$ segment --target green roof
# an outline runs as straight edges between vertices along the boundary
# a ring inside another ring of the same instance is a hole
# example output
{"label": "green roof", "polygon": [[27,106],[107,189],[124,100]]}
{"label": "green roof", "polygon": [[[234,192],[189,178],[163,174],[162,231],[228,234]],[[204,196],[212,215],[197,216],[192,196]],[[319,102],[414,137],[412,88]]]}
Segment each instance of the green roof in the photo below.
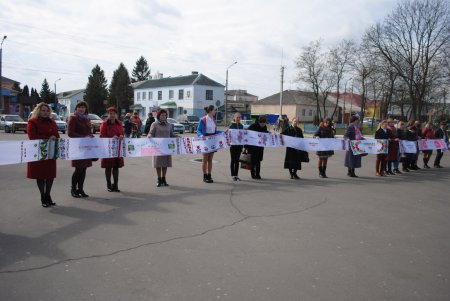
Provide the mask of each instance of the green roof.
{"label": "green roof", "polygon": [[143,89],[164,87],[171,86],[197,85],[208,86],[224,87],[223,85],[213,80],[202,74],[193,74],[193,75],[174,77],[170,77],[158,79],[153,79],[141,82],[134,87],[134,89]]}

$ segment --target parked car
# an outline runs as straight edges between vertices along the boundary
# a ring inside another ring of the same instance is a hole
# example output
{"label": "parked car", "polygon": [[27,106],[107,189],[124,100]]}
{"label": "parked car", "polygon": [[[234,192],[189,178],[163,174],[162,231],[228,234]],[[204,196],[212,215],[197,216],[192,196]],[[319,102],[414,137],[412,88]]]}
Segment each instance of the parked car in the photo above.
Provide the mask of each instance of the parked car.
{"label": "parked car", "polygon": [[178,133],[183,134],[185,130],[185,126],[182,124],[178,123],[175,119],[171,118],[167,118],[167,122],[174,126],[174,133]]}
{"label": "parked car", "polygon": [[248,129],[249,126],[255,122],[252,120],[241,120],[240,122],[243,126],[244,129]]}
{"label": "parked car", "polygon": [[95,133],[100,131],[100,127],[103,121],[98,115],[94,114],[88,114],[88,117],[91,123],[92,133],[95,134]]}
{"label": "parked car", "polygon": [[365,125],[369,127],[374,127],[382,120],[374,118],[370,117],[365,117],[363,120],[363,125]]}
{"label": "parked car", "polygon": [[198,125],[200,120],[198,116],[192,115],[180,115],[177,119],[178,123],[183,124],[185,127],[185,131],[192,133],[196,132]]}
{"label": "parked car", "polygon": [[58,131],[63,132],[61,133],[65,134],[67,130],[67,123],[64,121],[63,121],[61,117],[55,113],[52,113],[51,116],[51,118],[55,121],[57,125]]}
{"label": "parked car", "polygon": [[5,133],[15,132],[18,131],[22,131],[26,133],[27,126],[27,122],[22,119],[19,115],[0,115],[0,130],[3,129]]}

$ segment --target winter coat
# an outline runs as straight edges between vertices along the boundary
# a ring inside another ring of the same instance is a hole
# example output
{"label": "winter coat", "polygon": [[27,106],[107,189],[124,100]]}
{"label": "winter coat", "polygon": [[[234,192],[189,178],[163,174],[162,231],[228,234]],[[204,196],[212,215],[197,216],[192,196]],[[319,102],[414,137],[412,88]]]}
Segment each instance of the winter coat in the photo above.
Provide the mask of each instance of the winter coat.
{"label": "winter coat", "polygon": [[[109,119],[105,119],[100,128],[100,138],[110,138],[124,136],[124,129],[121,121],[117,120],[115,122],[111,122]],[[118,158],[101,158],[101,167],[104,168],[116,168],[114,167],[120,168],[124,166],[124,160],[122,156]],[[119,143],[118,147],[120,148],[123,141],[119,139]]]}
{"label": "winter coat", "polygon": [[[91,137],[91,124],[89,119],[83,119],[78,116],[74,113],[69,117],[68,126],[68,136],[72,138],[80,138]],[[72,167],[81,168],[87,168],[92,166],[92,159],[82,159],[80,160],[72,160]]]}

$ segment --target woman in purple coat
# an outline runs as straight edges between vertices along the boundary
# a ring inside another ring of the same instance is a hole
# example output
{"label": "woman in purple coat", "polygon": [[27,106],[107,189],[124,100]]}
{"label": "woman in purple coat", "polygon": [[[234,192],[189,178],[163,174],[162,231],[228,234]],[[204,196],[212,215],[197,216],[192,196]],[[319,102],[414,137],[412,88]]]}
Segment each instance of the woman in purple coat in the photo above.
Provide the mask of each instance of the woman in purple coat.
{"label": "woman in purple coat", "polygon": [[[72,138],[78,138],[93,137],[91,130],[91,125],[90,121],[88,117],[88,106],[86,102],[82,101],[76,104],[75,111],[70,117],[68,123],[68,136]],[[72,160],[72,167],[75,167],[75,170],[72,176],[72,182],[71,193],[72,197],[78,198],[83,197],[88,197],[83,188],[86,175],[86,169],[92,166],[92,159],[83,159],[79,160]]]}

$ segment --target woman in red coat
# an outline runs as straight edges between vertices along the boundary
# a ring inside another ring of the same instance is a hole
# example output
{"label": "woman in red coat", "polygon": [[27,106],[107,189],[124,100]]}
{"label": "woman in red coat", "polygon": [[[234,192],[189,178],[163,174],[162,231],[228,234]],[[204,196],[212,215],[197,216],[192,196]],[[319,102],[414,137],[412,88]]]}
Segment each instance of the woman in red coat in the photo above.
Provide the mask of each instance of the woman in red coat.
{"label": "woman in red coat", "polygon": [[[423,129],[422,134],[423,139],[435,139],[435,137],[432,123],[427,123],[425,128]],[[428,163],[432,155],[433,150],[423,150],[423,163],[424,168],[429,169]]]}
{"label": "woman in red coat", "polygon": [[[118,186],[119,168],[124,167],[124,160],[122,156],[118,158],[105,158],[101,159],[101,167],[105,169],[105,174],[107,185],[107,190],[110,192],[120,192]],[[122,139],[124,136],[124,129],[122,123],[118,120],[117,115],[117,111],[115,107],[111,107],[107,109],[108,114],[108,118],[104,120],[100,128],[100,138],[118,138]],[[113,176],[114,183],[111,185],[111,173]],[[120,146],[120,142],[123,140],[119,140],[119,148]]]}
{"label": "woman in red coat", "polygon": [[[34,162],[29,162],[27,165],[27,178],[36,179],[41,195],[41,202],[43,207],[47,207],[57,205],[52,200],[50,194],[53,182],[56,175],[56,160],[50,159],[51,160],[46,160]],[[35,108],[32,113],[27,125],[27,133],[30,140],[37,139],[43,139],[54,140],[59,137],[57,126],[54,120],[50,118],[51,114],[51,109],[48,104],[41,102]]]}
{"label": "woman in red coat", "polygon": [[[91,124],[88,118],[88,106],[86,102],[82,101],[76,104],[75,108],[75,112],[69,117],[68,126],[68,136],[72,138],[77,138],[94,137],[91,132]],[[72,160],[72,167],[75,167],[75,170],[72,176],[72,182],[71,193],[72,197],[78,198],[83,197],[89,197],[83,190],[86,173],[86,169],[92,166],[92,159],[83,159],[79,160]]]}

